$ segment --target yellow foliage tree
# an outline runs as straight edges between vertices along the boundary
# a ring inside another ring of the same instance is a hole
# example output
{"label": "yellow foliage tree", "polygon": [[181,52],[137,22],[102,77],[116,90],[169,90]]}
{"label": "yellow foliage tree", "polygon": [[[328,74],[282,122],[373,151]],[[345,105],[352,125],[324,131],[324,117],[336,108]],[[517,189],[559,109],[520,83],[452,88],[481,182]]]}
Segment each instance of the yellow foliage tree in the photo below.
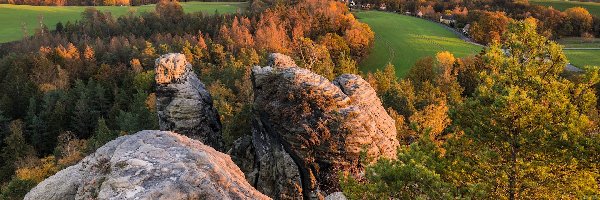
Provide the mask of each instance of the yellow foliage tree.
{"label": "yellow foliage tree", "polygon": [[18,179],[25,180],[30,180],[34,181],[38,183],[42,181],[46,178],[58,172],[59,168],[56,163],[56,158],[53,156],[49,156],[39,160],[39,163],[34,165],[30,167],[26,167],[20,168],[16,170],[16,175]]}

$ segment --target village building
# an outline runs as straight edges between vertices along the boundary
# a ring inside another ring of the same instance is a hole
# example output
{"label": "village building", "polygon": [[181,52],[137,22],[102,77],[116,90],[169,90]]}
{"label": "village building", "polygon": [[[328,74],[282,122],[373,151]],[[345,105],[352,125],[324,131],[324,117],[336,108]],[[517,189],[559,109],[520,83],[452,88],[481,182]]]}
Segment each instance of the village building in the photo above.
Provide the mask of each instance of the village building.
{"label": "village building", "polygon": [[440,23],[443,23],[447,25],[452,25],[456,24],[456,20],[453,15],[443,15],[441,16],[440,17]]}
{"label": "village building", "polygon": [[361,8],[365,10],[367,10],[371,9],[371,4],[367,3],[368,4],[362,4]]}
{"label": "village building", "polygon": [[463,34],[468,35],[470,27],[470,24],[466,24],[462,29]]}
{"label": "village building", "polygon": [[423,17],[423,13],[424,12],[420,11],[417,13],[417,17],[422,18]]}

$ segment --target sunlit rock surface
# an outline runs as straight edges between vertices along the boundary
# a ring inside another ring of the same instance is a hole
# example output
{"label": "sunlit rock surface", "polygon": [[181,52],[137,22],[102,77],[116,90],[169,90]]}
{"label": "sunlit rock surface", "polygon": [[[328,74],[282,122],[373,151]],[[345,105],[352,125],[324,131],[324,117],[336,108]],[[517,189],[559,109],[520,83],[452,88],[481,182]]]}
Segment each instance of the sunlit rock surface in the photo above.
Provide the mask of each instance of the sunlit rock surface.
{"label": "sunlit rock surface", "polygon": [[[385,111],[373,88],[359,76],[347,74],[336,78],[333,82],[306,69],[297,67],[291,58],[281,54],[271,54],[269,58],[268,66],[263,67],[255,66],[252,71],[252,78],[255,97],[252,141],[255,154],[254,169],[247,169],[247,178],[257,189],[267,195],[277,199],[323,198],[328,194],[339,191],[338,172],[360,173],[360,154],[364,151],[368,158],[375,160],[383,157],[394,158],[399,144],[396,138],[396,130],[394,121]],[[238,164],[243,161],[235,159]]]}
{"label": "sunlit rock surface", "polygon": [[245,180],[243,172],[232,162],[229,156],[188,137],[167,131],[142,131],[135,134],[120,137],[108,143],[84,159],[78,164],[65,169],[43,181],[26,195],[25,199],[30,200],[109,199],[167,199],[171,200],[184,199],[270,199],[255,189]]}
{"label": "sunlit rock surface", "polygon": [[214,108],[211,96],[197,76],[192,70],[192,67],[183,54],[177,54],[173,53],[164,55],[157,59],[155,64],[156,70],[155,78],[157,83],[156,98],[160,129],[167,131],[173,131],[201,141],[205,144],[210,146],[220,151],[224,150],[221,129],[222,128],[217,110]]}

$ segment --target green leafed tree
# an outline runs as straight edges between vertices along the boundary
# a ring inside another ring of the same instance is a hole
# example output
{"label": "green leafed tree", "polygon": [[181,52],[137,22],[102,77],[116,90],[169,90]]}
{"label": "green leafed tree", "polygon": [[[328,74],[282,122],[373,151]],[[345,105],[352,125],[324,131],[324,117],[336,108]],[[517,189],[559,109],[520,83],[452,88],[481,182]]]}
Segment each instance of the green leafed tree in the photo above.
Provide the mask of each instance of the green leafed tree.
{"label": "green leafed tree", "polygon": [[94,136],[88,140],[88,151],[92,152],[94,151],[105,144],[114,139],[118,136],[117,132],[110,130],[106,123],[105,119],[103,118],[99,118],[97,124],[97,125]]}
{"label": "green leafed tree", "polygon": [[0,200],[16,200],[23,199],[23,198],[31,188],[35,187],[36,183],[35,181],[29,180],[23,180],[15,178],[8,182],[6,186],[0,190]]}
{"label": "green leafed tree", "polygon": [[599,134],[591,134],[593,128],[597,126],[595,109],[596,99],[592,86],[599,79],[597,70],[589,70],[580,84],[572,82],[560,76],[568,62],[559,45],[536,33],[536,23],[532,18],[520,22],[512,23],[503,39],[504,43],[494,43],[481,55],[486,68],[480,74],[480,83],[473,95],[457,111],[454,116],[454,124],[464,130],[464,135],[450,144],[448,158],[455,159],[449,176],[457,186],[483,185],[489,198],[496,199],[575,199],[596,197],[600,194],[597,162],[600,158],[597,153]]}
{"label": "green leafed tree", "polygon": [[349,199],[451,199],[455,196],[453,186],[449,183],[444,181],[440,173],[436,172],[442,169],[442,158],[440,149],[434,143],[426,133],[416,142],[407,147],[402,147],[398,152],[396,160],[381,160],[374,164],[366,168],[364,180],[358,180],[351,177],[343,177],[341,180],[341,186],[344,193]]}
{"label": "green leafed tree", "polygon": [[34,155],[34,151],[32,147],[26,142],[24,135],[24,123],[20,120],[15,120],[10,123],[9,128],[9,133],[4,140],[4,144],[7,144],[1,150],[0,156],[4,162],[4,166],[0,166],[0,177],[3,180],[7,180],[13,173],[17,166],[17,164],[24,160],[26,157]]}
{"label": "green leafed tree", "polygon": [[148,96],[146,93],[140,92],[133,95],[133,100],[128,110],[129,111],[120,111],[116,121],[121,131],[124,131],[130,133],[134,133],[141,130],[149,130],[158,128],[158,120],[155,112],[151,111],[148,107],[146,103]]}
{"label": "green leafed tree", "polygon": [[76,101],[74,106],[75,106],[74,112],[71,121],[72,128],[78,133],[78,137],[85,138],[89,137],[92,133],[94,127],[93,125],[95,120],[91,103],[91,96],[89,91],[85,88],[85,84],[79,82],[77,83],[82,85],[76,87],[81,87],[81,91],[78,93],[79,97]]}
{"label": "green leafed tree", "polygon": [[30,98],[28,110],[27,114],[25,118],[26,126],[26,132],[34,148],[38,150],[48,149],[46,140],[44,140],[43,135],[45,132],[45,126],[41,117],[38,116],[37,111],[37,106],[35,98]]}

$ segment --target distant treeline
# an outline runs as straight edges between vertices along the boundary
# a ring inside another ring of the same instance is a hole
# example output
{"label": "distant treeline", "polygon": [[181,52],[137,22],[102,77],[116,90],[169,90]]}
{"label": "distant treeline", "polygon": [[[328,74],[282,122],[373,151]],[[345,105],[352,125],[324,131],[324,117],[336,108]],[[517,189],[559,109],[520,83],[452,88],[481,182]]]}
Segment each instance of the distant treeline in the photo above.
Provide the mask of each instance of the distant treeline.
{"label": "distant treeline", "polygon": [[[10,4],[23,5],[46,6],[112,6],[131,5],[135,6],[140,5],[155,4],[159,2],[159,0],[0,0],[0,4]],[[181,2],[195,1],[208,2],[215,2],[218,0],[182,0]],[[219,0],[219,2],[236,2],[240,0]]]}
{"label": "distant treeline", "polygon": [[442,1],[436,0],[357,0],[353,1],[359,5],[371,4],[376,8],[381,9],[385,4],[385,10],[394,12],[409,13],[434,20],[439,20],[441,16],[449,15],[454,21],[451,25],[461,29],[469,23],[471,27],[466,30],[472,36],[475,41],[486,44],[493,40],[497,40],[507,29],[509,22],[513,20],[522,20],[532,17],[538,20],[538,31],[543,35],[552,39],[556,39],[564,37],[600,37],[600,20],[599,16],[593,16],[587,9],[580,7],[575,7],[562,11],[544,6],[531,4],[526,0],[512,0],[508,1],[486,0],[473,1],[469,0]]}

